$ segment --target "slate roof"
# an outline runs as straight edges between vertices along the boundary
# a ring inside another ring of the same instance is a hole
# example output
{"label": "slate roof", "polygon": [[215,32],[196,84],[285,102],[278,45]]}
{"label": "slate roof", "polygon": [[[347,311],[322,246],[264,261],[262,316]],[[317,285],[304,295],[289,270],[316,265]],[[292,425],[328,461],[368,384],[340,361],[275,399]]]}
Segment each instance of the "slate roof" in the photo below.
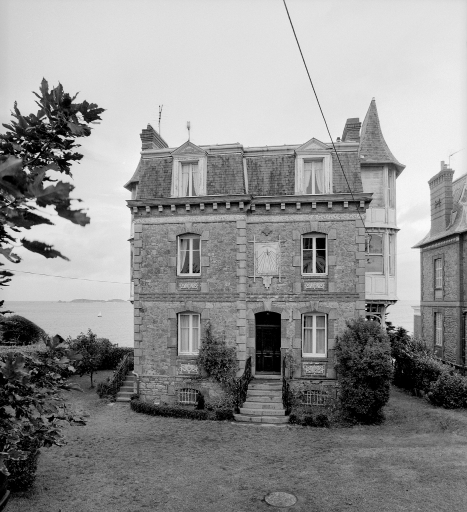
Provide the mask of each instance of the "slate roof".
{"label": "slate roof", "polygon": [[397,169],[398,176],[406,166],[401,164],[393,155],[384,139],[380,125],[375,99],[373,98],[371,102],[362,126],[360,144],[360,164],[387,164],[391,163],[395,165]]}
{"label": "slate roof", "polygon": [[141,158],[136,169],[132,177],[124,186],[125,189],[131,190],[131,184],[135,182],[139,182],[140,178],[141,164]]}
{"label": "slate roof", "polygon": [[439,232],[434,235],[431,235],[431,231],[419,242],[412,248],[420,248],[425,245],[432,242],[458,233],[462,233],[467,231],[467,174],[465,174],[454,181],[453,182],[453,209],[451,215],[451,220],[449,225],[446,230]]}

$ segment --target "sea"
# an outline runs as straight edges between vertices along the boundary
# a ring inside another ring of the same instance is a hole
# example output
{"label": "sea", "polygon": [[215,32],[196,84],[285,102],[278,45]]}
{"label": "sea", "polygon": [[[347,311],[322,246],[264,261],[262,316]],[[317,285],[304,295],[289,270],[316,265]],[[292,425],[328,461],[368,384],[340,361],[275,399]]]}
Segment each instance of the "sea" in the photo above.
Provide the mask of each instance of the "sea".
{"label": "sea", "polygon": [[[82,332],[86,333],[89,328],[99,337],[108,338],[112,343],[127,347],[133,347],[133,305],[129,302],[98,302],[80,303],[76,302],[18,301],[6,301],[4,307],[19,315],[27,318],[35,323],[51,335],[59,334],[66,339],[70,335],[73,339]],[[414,326],[414,306],[419,306],[420,302],[416,300],[401,300],[389,307],[386,320],[392,322],[396,327],[401,326],[412,334]]]}

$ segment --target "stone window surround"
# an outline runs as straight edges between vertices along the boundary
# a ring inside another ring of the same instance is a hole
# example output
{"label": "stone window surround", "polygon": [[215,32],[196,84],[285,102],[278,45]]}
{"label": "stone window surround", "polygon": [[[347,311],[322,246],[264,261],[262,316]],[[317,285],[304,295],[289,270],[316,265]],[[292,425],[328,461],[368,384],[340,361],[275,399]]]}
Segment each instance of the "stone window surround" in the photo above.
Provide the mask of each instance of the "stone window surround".
{"label": "stone window surround", "polygon": [[[169,256],[168,266],[173,268],[174,272],[173,277],[174,280],[168,283],[168,292],[173,293],[177,292],[177,282],[179,281],[196,279],[195,280],[201,279],[201,287],[200,291],[203,293],[208,293],[208,284],[206,281],[206,271],[203,272],[203,267],[210,267],[210,260],[209,256],[203,256],[203,246],[206,246],[210,239],[208,230],[201,229],[193,226],[193,222],[181,222],[179,225],[169,224],[169,231],[167,237],[167,241],[173,243],[173,247],[170,252],[173,256]],[[201,271],[199,275],[186,275],[178,274],[177,269],[178,247],[178,240],[181,235],[188,235],[191,234],[200,235],[201,260],[200,261]]]}
{"label": "stone window surround", "polygon": [[[328,281],[328,292],[335,292],[335,284],[334,282],[336,262],[335,247],[337,236],[336,228],[330,226],[330,221],[315,221],[309,220],[309,226],[303,226],[299,229],[293,230],[292,237],[295,242],[295,249],[292,264],[296,269],[296,276],[297,280],[293,285],[293,289],[294,293],[302,293],[302,281],[324,280]],[[301,253],[302,247],[302,236],[308,234],[327,234],[327,274],[302,274],[302,257]]]}
{"label": "stone window surround", "polygon": [[[433,271],[433,279],[432,283],[433,287],[432,286],[433,292],[433,301],[444,301],[444,284],[445,280],[444,276],[445,264],[444,253],[437,253],[431,255],[431,263]],[[442,279],[442,289],[436,288],[436,279],[435,260],[441,259]],[[436,291],[441,289],[441,297],[436,297]]]}

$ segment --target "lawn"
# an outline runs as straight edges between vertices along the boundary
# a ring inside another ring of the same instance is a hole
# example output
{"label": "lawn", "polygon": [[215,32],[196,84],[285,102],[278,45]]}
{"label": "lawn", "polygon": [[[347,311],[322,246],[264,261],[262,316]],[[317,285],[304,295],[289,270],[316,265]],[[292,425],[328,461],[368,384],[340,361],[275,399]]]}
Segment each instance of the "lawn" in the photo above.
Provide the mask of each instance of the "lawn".
{"label": "lawn", "polygon": [[[153,417],[132,412],[128,405],[104,403],[89,388],[89,377],[76,378],[86,393],[72,392],[70,398],[75,407],[89,414],[87,425],[66,427],[67,446],[42,449],[35,486],[31,492],[13,495],[6,512],[55,512],[202,511],[211,512],[285,510],[309,512],[462,511],[467,510],[467,411],[450,411],[435,408],[421,400],[394,389],[386,409],[387,421],[380,426],[328,429],[297,427],[271,427]],[[297,496],[297,503],[289,509],[273,509],[264,500],[265,495],[274,491],[285,491]],[[109,372],[100,372],[96,380],[103,380]]]}

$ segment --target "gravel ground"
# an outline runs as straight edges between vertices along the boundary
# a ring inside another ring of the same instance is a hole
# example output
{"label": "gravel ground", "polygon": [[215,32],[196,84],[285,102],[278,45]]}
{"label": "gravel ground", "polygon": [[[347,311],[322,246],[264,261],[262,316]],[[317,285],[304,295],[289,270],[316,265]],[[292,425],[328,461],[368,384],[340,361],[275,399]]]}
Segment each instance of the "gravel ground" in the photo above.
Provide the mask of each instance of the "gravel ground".
{"label": "gravel ground", "polygon": [[[87,426],[67,426],[65,433],[68,442],[67,446],[42,449],[35,486],[30,492],[12,496],[6,512],[40,512],[201,511],[212,512],[284,510],[314,512],[356,511],[360,512],[467,511],[467,411],[448,411],[435,408],[421,400],[393,389],[390,402],[386,409],[387,421],[380,426],[328,429],[296,427],[265,427],[227,422],[208,422],[146,416],[132,412],[128,405],[104,403],[89,389],[89,377],[75,378],[86,389],[85,393],[72,392],[71,400],[76,408],[90,414]],[[273,508],[263,500],[267,494],[275,491],[289,492],[297,497],[297,503],[288,509]],[[107,374],[102,371],[96,380],[103,380]]]}

